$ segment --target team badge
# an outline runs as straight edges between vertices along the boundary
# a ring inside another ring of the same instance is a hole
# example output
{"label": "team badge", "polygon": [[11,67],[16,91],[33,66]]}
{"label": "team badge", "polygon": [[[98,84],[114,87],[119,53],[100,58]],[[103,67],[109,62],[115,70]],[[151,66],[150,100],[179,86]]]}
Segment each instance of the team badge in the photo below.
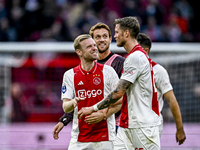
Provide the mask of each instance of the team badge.
{"label": "team badge", "polygon": [[99,85],[101,83],[101,79],[99,77],[95,77],[93,80],[93,82],[95,85]]}
{"label": "team badge", "polygon": [[67,90],[66,86],[64,85],[62,88],[62,93],[64,94]]}

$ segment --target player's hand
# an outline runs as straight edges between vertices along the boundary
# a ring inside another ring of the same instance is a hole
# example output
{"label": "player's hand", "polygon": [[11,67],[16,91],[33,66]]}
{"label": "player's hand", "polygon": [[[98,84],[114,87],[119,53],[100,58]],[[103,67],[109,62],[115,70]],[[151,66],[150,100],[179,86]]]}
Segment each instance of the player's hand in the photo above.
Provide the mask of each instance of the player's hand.
{"label": "player's hand", "polygon": [[103,120],[104,118],[104,116],[103,111],[96,111],[98,112],[94,112],[90,115],[85,117],[85,120],[88,124],[92,124],[97,123]]}
{"label": "player's hand", "polygon": [[59,137],[58,135],[61,130],[63,129],[64,125],[62,122],[60,122],[55,125],[52,133],[53,133],[53,138],[57,140]]}
{"label": "player's hand", "polygon": [[79,102],[85,100],[84,98],[76,97],[73,99],[72,98],[73,102],[74,108],[78,105]]}
{"label": "player's hand", "polygon": [[92,106],[90,107],[82,107],[78,112],[78,117],[80,120],[83,116],[88,115],[90,115],[93,111],[94,113],[94,110]]}
{"label": "player's hand", "polygon": [[186,136],[184,131],[183,128],[179,130],[177,130],[176,135],[176,140],[179,144],[179,145],[183,144],[186,139]]}

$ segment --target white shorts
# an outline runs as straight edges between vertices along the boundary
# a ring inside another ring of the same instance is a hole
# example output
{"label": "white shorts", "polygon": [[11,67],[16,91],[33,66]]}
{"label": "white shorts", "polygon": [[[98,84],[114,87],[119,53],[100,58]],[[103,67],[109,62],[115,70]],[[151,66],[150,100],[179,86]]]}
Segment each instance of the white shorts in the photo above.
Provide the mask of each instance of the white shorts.
{"label": "white shorts", "polygon": [[93,142],[78,142],[75,140],[71,140],[69,145],[68,150],[113,150],[114,148],[113,141],[109,141]]}
{"label": "white shorts", "polygon": [[159,126],[154,126],[156,127],[140,128],[135,128],[137,129],[131,128],[125,128],[119,127],[118,130],[117,136],[114,142],[114,150],[160,150],[160,143],[159,130]]}

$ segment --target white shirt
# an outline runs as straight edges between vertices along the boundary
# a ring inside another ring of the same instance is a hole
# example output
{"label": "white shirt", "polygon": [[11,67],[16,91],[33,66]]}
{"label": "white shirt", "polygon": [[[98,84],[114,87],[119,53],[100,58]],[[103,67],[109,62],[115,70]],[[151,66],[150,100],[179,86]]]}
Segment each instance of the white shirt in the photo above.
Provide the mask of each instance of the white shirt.
{"label": "white shirt", "polygon": [[163,98],[163,94],[164,94],[173,89],[171,84],[170,81],[169,76],[165,68],[158,64],[154,65],[156,66],[153,66],[154,75],[157,88],[157,92],[159,104],[159,110],[160,114],[163,108],[164,102]]}
{"label": "white shirt", "polygon": [[[156,114],[152,109],[152,102],[153,104],[152,97],[153,90],[152,86],[151,69],[149,61],[147,57],[144,53],[140,51],[142,47],[139,47],[139,50],[137,50],[130,54],[126,59],[124,63],[124,71],[121,78],[122,79],[126,80],[132,83],[131,87],[126,91],[127,99],[127,105],[126,102],[122,104],[120,123],[120,127],[134,128],[147,127],[159,125],[161,124],[160,122],[159,115]],[[125,113],[127,108],[128,110],[128,116],[123,115],[123,110]],[[122,126],[121,122],[122,123],[123,118],[125,118],[123,122],[125,122],[126,123]],[[135,50],[138,47],[136,46]],[[158,103],[157,100],[156,98],[156,102]]]}

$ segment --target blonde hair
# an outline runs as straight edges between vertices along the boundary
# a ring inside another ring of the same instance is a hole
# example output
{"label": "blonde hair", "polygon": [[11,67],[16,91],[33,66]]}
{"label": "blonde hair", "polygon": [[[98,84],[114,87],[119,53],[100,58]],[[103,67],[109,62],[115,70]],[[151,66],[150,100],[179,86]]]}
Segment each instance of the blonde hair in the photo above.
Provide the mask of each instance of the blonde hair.
{"label": "blonde hair", "polygon": [[80,35],[77,37],[76,38],[74,41],[74,49],[77,50],[78,49],[82,49],[81,44],[80,44],[83,40],[87,39],[92,38],[89,34],[83,34],[81,35]]}

